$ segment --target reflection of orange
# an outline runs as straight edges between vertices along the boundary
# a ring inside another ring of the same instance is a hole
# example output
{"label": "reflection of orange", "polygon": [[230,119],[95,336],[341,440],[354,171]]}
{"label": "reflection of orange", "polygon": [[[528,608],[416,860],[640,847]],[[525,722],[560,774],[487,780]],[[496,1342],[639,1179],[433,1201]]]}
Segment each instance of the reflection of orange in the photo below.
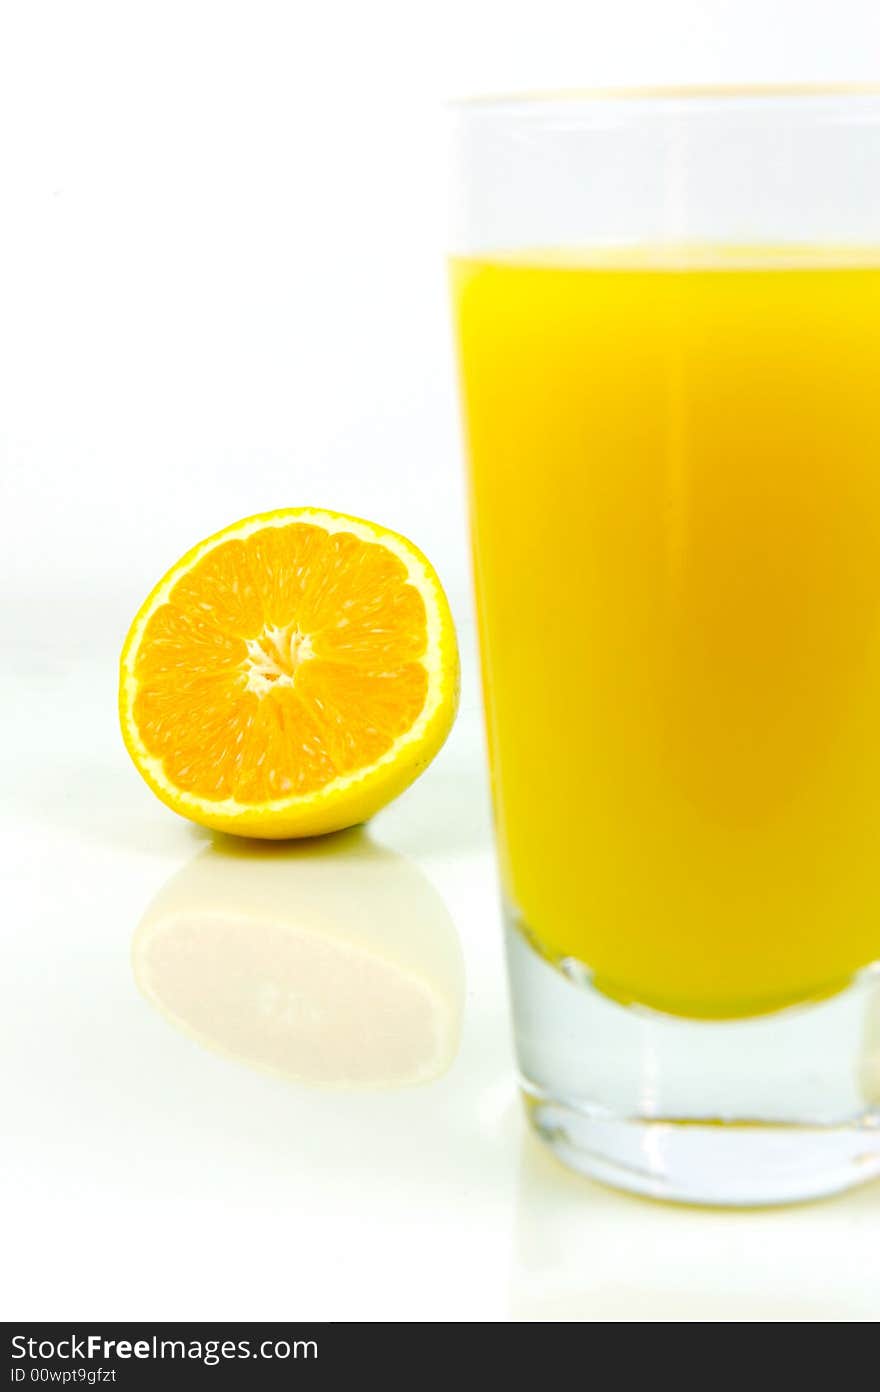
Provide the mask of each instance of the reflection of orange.
{"label": "reflection of orange", "polygon": [[866,997],[864,1030],[859,1069],[859,1082],[864,1100],[873,1107],[880,1107],[880,980],[869,985]]}
{"label": "reflection of orange", "polygon": [[142,993],[176,1027],[213,1051],[298,1082],[322,1087],[383,1088],[422,1084],[441,1075],[454,1059],[460,1039],[464,981],[460,942],[442,900],[416,866],[356,830],[312,844],[253,845],[221,839],[176,874],[148,908],[133,940],[133,970]]}
{"label": "reflection of orange", "polygon": [[409,784],[435,755],[451,727],[457,695],[457,649],[449,607],[433,568],[410,542],[375,525],[330,512],[298,508],[266,514],[235,524],[192,549],[159,583],[136,616],[122,653],[120,707],[123,736],[137,768],[159,797],[177,811],[208,826],[253,836],[279,837],[317,834],[361,822]]}

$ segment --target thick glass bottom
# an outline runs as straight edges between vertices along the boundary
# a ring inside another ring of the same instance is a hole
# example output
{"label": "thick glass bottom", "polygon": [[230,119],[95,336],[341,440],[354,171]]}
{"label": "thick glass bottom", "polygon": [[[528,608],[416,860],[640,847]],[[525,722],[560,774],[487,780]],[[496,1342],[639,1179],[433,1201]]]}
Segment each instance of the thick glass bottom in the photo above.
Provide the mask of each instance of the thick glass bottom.
{"label": "thick glass bottom", "polygon": [[684,1203],[749,1206],[795,1202],[827,1195],[880,1176],[880,972],[873,967],[835,997],[753,1019],[708,1021],[680,1018],[614,1002],[596,991],[585,972],[568,976],[548,963],[511,923],[507,942],[517,1050],[527,1112],[534,1128],[563,1163],[598,1180],[644,1195]]}

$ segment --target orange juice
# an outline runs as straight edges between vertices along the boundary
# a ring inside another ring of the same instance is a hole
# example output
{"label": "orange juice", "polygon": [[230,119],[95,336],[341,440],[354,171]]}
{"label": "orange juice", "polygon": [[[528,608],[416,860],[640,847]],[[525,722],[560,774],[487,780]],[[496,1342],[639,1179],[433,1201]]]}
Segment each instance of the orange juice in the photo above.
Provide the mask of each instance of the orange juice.
{"label": "orange juice", "polygon": [[834,991],[880,954],[880,250],[685,247],[589,257],[565,253],[454,260],[452,268],[462,371],[487,714],[504,891],[515,921],[548,960],[588,970],[605,993],[679,1014],[713,1018],[756,1014]]}

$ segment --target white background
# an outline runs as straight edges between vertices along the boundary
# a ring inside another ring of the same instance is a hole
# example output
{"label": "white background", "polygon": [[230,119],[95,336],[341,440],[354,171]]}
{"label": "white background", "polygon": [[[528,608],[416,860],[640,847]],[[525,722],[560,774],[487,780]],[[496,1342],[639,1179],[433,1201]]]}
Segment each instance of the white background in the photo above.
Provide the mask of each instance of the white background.
{"label": "white background", "polygon": [[[656,1209],[568,1177],[526,1140],[514,1100],[480,749],[458,443],[444,278],[443,99],[477,92],[622,83],[876,79],[880,23],[877,0],[537,0],[350,1],[7,2],[0,13],[0,589],[4,667],[0,853],[5,863],[0,988],[4,1106],[1,1313],[7,1317],[765,1319],[866,1319],[880,1315],[877,1189],[800,1211],[735,1216]],[[434,560],[450,591],[466,651],[462,721],[424,782],[375,822],[375,839],[417,862],[445,899],[465,951],[469,988],[463,1047],[453,1070],[435,1087],[377,1097],[306,1092],[214,1057],[173,1032],[136,993],[128,962],[131,934],[149,898],[204,842],[153,801],[128,764],[115,730],[115,661],[129,618],[151,583],[193,541],[247,512],[310,503],[373,517],[412,536]]]}

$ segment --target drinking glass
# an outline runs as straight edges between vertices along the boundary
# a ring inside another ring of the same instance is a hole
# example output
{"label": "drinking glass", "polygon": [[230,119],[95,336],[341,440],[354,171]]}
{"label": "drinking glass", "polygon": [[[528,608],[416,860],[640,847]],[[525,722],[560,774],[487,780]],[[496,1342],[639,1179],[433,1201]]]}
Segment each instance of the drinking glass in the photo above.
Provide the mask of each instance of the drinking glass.
{"label": "drinking glass", "polygon": [[515,1034],[523,1094],[531,1124],[568,1165],[628,1190],[683,1201],[755,1205],[831,1193],[880,1172],[880,1034],[876,1024],[880,951],[880,88],[808,88],[579,93],[467,102],[454,108],[456,167],[451,273],[459,353],[486,714]]}

